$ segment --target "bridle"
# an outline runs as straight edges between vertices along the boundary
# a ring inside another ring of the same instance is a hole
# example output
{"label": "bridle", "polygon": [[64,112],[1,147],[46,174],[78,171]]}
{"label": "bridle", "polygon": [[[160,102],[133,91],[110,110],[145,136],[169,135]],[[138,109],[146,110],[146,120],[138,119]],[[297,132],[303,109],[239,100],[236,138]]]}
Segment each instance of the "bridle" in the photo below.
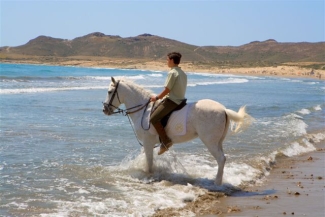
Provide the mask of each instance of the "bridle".
{"label": "bridle", "polygon": [[[143,109],[143,108],[147,108],[147,107],[150,102],[150,98],[147,103],[143,104],[140,104],[129,108],[123,109],[120,108],[114,105],[113,106],[113,101],[116,95],[119,102],[121,105],[121,102],[117,91],[119,84],[120,81],[117,81],[116,86],[116,87],[109,102],[110,103],[107,103],[103,102],[103,107],[104,105],[105,110],[111,111],[110,108],[111,107],[115,108],[118,111],[112,111],[111,114],[121,113],[122,114],[126,116],[133,113],[137,112]],[[129,111],[136,108],[139,108],[133,111]]]}
{"label": "bridle", "polygon": [[[113,105],[112,103],[115,97],[116,94],[117,96],[117,97],[120,103],[121,103],[121,102],[118,95],[117,89],[119,85],[119,81],[120,82],[119,80],[116,85],[116,88],[115,88],[112,96],[109,102],[110,103],[107,103],[103,102],[103,107],[104,105],[105,110],[111,111],[110,107],[109,109],[110,106],[113,107],[119,111],[113,112],[114,111],[110,112],[113,114],[118,113],[123,113],[123,110],[118,107]],[[109,96],[109,91],[108,94]]]}
{"label": "bridle", "polygon": [[[134,133],[140,145],[143,146],[139,140],[132,124],[130,119],[129,114],[131,114],[139,111],[145,108],[143,112],[141,123],[142,128],[145,130],[149,130],[150,126],[150,124],[148,129],[144,129],[143,125],[142,125],[144,114],[147,109],[149,102],[150,104],[150,98],[147,103],[134,106],[130,108],[122,109],[118,107],[113,105],[112,103],[116,95],[118,100],[120,104],[122,104],[121,102],[117,91],[119,84],[120,81],[117,81],[116,86],[116,87],[109,102],[110,103],[107,103],[103,102],[103,107],[104,105],[105,110],[111,111],[110,108],[110,106],[118,110],[115,113],[114,111],[110,113],[113,114],[120,113],[128,117],[130,124],[132,127]],[[131,111],[129,111],[136,108],[138,108],[137,110]],[[153,108],[155,103],[154,101]]]}

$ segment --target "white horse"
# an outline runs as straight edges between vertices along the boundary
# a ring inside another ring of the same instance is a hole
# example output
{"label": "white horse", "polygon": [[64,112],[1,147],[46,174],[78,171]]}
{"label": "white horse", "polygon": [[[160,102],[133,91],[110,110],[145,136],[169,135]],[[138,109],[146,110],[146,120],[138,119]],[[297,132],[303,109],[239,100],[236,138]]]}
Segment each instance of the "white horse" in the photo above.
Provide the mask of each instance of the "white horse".
{"label": "white horse", "polygon": [[[222,143],[226,136],[229,126],[230,120],[236,122],[237,126],[234,132],[238,132],[239,128],[250,124],[250,120],[245,117],[250,117],[245,111],[245,106],[240,108],[238,113],[229,109],[227,109],[221,104],[215,101],[206,99],[197,102],[188,104],[188,114],[186,122],[186,134],[181,136],[169,135],[173,143],[182,143],[193,139],[199,137],[217,161],[218,165],[218,170],[215,182],[216,185],[221,185],[226,158],[223,151]],[[159,143],[159,137],[142,128],[143,116],[144,112],[142,111],[147,107],[151,93],[140,86],[126,80],[116,80],[112,77],[108,92],[103,108],[103,112],[107,115],[118,113],[123,111],[127,113],[133,122],[135,131],[139,140],[142,141],[148,167],[148,172],[153,173],[153,150],[155,145]],[[119,109],[120,104],[125,104],[126,110]]]}

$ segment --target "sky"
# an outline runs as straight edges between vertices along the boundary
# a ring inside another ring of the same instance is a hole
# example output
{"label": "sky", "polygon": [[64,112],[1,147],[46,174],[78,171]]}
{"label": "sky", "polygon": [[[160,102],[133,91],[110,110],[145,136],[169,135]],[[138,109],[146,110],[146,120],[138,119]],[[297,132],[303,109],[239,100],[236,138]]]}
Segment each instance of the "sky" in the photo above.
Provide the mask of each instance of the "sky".
{"label": "sky", "polygon": [[325,5],[324,0],[168,0],[142,0],[92,0],[33,0],[0,0],[0,15],[1,23],[0,46],[17,46],[25,44],[30,40],[42,35],[69,40],[95,32],[99,32],[109,35],[118,35],[122,37],[132,37],[146,33],[183,42],[188,44],[200,46],[238,46],[255,41],[262,41],[273,39],[279,42],[316,42],[325,41]]}

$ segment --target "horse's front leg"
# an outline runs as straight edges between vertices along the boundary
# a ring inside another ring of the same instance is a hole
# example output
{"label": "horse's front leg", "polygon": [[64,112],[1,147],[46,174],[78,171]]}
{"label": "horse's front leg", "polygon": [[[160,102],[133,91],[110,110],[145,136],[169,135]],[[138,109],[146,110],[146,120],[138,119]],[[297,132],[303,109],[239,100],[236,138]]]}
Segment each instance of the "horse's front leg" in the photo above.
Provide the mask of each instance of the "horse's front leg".
{"label": "horse's front leg", "polygon": [[154,143],[153,143],[149,141],[144,141],[143,146],[146,158],[148,168],[148,172],[151,173],[153,173],[153,153]]}

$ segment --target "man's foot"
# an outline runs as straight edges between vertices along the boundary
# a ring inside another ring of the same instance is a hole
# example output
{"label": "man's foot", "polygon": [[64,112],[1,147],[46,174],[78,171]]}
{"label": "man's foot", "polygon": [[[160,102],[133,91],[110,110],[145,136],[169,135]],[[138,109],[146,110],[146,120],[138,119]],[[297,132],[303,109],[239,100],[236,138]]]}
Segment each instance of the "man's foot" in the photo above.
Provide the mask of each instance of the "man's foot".
{"label": "man's foot", "polygon": [[160,150],[159,149],[158,155],[160,155],[167,151],[173,144],[170,139],[169,142],[167,144],[161,143]]}

